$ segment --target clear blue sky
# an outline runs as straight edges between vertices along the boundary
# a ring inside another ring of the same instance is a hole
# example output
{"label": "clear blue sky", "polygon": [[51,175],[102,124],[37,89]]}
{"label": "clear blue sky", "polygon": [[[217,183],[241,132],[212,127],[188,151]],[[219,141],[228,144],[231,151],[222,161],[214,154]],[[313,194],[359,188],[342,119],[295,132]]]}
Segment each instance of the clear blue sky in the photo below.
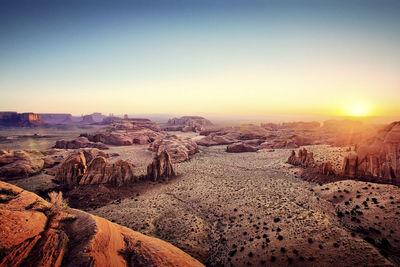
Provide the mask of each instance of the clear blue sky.
{"label": "clear blue sky", "polygon": [[199,1],[195,0],[179,1],[62,1],[0,1],[0,110],[44,112],[67,112],[78,114],[96,111],[119,113],[165,113],[251,115],[284,114],[342,114],[358,108],[379,115],[400,115],[400,0],[295,1]]}

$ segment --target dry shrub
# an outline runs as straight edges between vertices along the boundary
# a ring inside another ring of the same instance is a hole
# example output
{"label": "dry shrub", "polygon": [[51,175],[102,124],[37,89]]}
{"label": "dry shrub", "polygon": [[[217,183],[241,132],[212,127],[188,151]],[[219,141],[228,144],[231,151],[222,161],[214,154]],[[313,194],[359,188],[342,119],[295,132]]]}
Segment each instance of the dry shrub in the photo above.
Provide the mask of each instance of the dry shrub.
{"label": "dry shrub", "polygon": [[66,201],[63,197],[63,196],[62,192],[51,191],[48,195],[50,199],[50,203],[52,204],[52,210],[58,212],[65,211],[69,209],[69,207]]}

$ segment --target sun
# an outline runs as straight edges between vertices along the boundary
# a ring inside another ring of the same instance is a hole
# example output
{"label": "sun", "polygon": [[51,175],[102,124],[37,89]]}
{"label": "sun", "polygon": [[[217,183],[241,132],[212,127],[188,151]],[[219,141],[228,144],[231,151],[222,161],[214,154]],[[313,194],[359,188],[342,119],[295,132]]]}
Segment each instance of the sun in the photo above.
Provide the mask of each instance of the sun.
{"label": "sun", "polygon": [[370,114],[370,108],[367,104],[363,103],[354,103],[350,105],[349,105],[347,109],[346,113],[348,116],[352,116],[357,117],[366,116]]}

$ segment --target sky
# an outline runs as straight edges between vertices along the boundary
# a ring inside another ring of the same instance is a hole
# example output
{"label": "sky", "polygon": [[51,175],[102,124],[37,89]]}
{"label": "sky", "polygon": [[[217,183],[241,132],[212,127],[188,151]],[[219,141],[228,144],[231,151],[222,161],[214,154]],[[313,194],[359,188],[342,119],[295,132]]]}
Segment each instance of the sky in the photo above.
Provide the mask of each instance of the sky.
{"label": "sky", "polygon": [[0,110],[12,110],[20,112],[63,112],[75,114],[87,114],[95,111],[119,114],[130,113],[166,113],[208,115],[313,115],[396,116],[400,114],[400,0],[309,0],[207,1],[190,0],[96,1],[92,0],[70,1],[57,0],[43,1],[0,0]]}

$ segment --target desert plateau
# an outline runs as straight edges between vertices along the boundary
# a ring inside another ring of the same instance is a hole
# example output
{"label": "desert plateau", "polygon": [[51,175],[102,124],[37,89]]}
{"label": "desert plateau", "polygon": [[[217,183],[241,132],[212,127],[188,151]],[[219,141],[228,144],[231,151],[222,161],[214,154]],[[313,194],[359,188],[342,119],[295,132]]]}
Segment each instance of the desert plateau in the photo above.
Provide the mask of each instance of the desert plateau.
{"label": "desert plateau", "polygon": [[227,267],[263,266],[336,267],[400,267],[400,2],[396,0],[323,0],[202,0],[144,0],[67,0],[0,0],[0,267],[36,266],[41,267],[183,267],[188,266]]}

